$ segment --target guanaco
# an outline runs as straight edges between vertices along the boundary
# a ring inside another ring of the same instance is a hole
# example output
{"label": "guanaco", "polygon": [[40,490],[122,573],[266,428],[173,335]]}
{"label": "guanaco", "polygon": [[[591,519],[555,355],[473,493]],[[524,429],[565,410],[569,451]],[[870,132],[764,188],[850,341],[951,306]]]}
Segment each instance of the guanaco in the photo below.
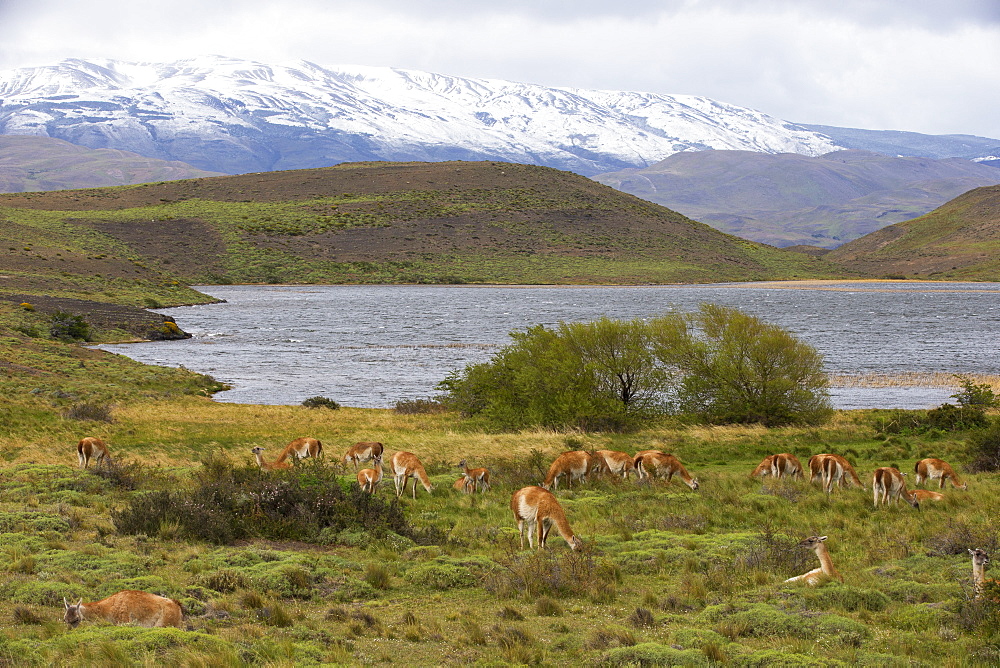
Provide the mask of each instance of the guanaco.
{"label": "guanaco", "polygon": [[943,460],[934,458],[927,458],[921,460],[916,463],[914,468],[915,474],[915,485],[919,485],[926,480],[939,479],[939,489],[944,489],[946,480],[950,480],[952,484],[956,489],[967,490],[968,484],[962,482],[951,466]]}
{"label": "guanaco", "polygon": [[363,469],[357,473],[357,481],[362,491],[374,494],[377,486],[383,479],[383,471],[381,455],[375,455],[372,459],[374,469]]}
{"label": "guanaco", "polygon": [[662,450],[648,449],[647,450],[637,451],[633,457],[633,467],[639,479],[642,479],[647,475],[643,464],[643,459],[646,455],[655,454],[666,454],[661,451]]}
{"label": "guanaco", "polygon": [[467,467],[467,462],[464,458],[457,466],[463,470],[463,475],[472,481],[473,491],[479,489],[483,492],[491,488],[490,481],[490,473],[488,469],[480,467],[471,469]]}
{"label": "guanaco", "polygon": [[571,487],[573,480],[586,480],[590,473],[598,468],[601,462],[597,456],[584,451],[569,451],[559,455],[549,467],[545,480],[540,486],[545,489],[558,489],[559,478],[566,477],[567,487]]}
{"label": "guanaco", "polygon": [[800,542],[798,547],[804,547],[813,550],[819,559],[820,567],[803,574],[786,579],[785,582],[804,582],[809,585],[814,586],[822,582],[824,577],[837,579],[843,582],[843,577],[835,568],[826,545],[827,536],[812,536]]}
{"label": "guanaco", "polygon": [[609,450],[597,450],[596,454],[604,460],[604,468],[610,473],[621,475],[622,479],[628,479],[629,475],[634,469],[634,457],[624,452]]}
{"label": "guanaco", "polygon": [[453,489],[468,494],[475,492],[475,484],[473,480],[463,474],[453,485]]}
{"label": "guanaco", "polygon": [[124,590],[97,602],[83,603],[82,598],[75,604],[69,604],[64,597],[65,612],[64,621],[73,629],[86,619],[102,619],[115,624],[135,624],[145,627],[164,627],[169,626],[180,627],[184,617],[182,606],[178,601],[146,592],[133,590]]}
{"label": "guanaco", "polygon": [[810,483],[819,477],[823,488],[828,494],[832,493],[834,485],[843,486],[850,482],[865,490],[865,488],[852,465],[842,456],[834,454],[821,454],[810,457],[808,464],[811,472]]}
{"label": "guanaco", "polygon": [[544,488],[529,485],[517,491],[512,495],[510,505],[519,529],[521,549],[524,549],[524,537],[527,524],[529,548],[535,548],[534,538],[537,532],[537,545],[539,549],[546,547],[547,538],[552,526],[555,525],[559,533],[574,551],[582,548],[582,541],[572,532],[564,511],[553,494]]}
{"label": "guanaco", "polygon": [[96,459],[98,465],[106,463],[110,465],[111,459],[105,442],[99,438],[93,437],[84,437],[77,444],[78,459],[80,468],[87,468],[92,458]]}
{"label": "guanaco", "polygon": [[[985,566],[989,563],[990,559],[988,555],[984,550],[976,548],[968,550],[972,558],[973,597],[977,599],[982,598],[985,584],[987,581],[985,577]],[[996,583],[992,578],[989,582]]]}
{"label": "guanaco", "polygon": [[674,474],[678,474],[685,483],[693,490],[698,490],[699,482],[690,475],[675,455],[658,452],[644,454],[638,458],[642,467],[647,470],[647,474],[656,477],[664,477],[669,483]]}
{"label": "guanaco", "polygon": [[259,467],[264,470],[277,470],[288,469],[292,466],[290,463],[282,461],[266,462],[263,455],[264,451],[264,447],[256,446],[250,450],[255,456],[256,461]]}
{"label": "guanaco", "polygon": [[919,510],[919,499],[906,489],[904,474],[892,467],[880,467],[873,473],[873,495],[874,505],[876,509],[881,505],[888,505],[890,500],[897,502],[903,497],[908,503]]}
{"label": "guanaco", "polygon": [[323,447],[320,441],[314,438],[306,437],[296,438],[287,445],[275,461],[277,463],[285,462],[287,458],[293,455],[297,459],[304,459],[310,457],[318,457],[323,451]]}
{"label": "guanaco", "polygon": [[433,488],[421,462],[413,453],[402,451],[393,454],[390,460],[390,468],[393,473],[397,499],[404,493],[409,478],[413,478],[412,496],[415,501],[416,495],[416,488],[418,479],[427,492],[431,493]]}
{"label": "guanaco", "polygon": [[762,461],[754,470],[751,474],[751,477],[765,477],[770,475],[777,479],[785,477],[803,479],[803,473],[802,465],[796,457],[789,453],[781,453],[767,456]]}
{"label": "guanaco", "polygon": [[945,496],[943,493],[934,491],[919,489],[909,491],[909,494],[920,502],[927,501],[940,501],[944,500]]}
{"label": "guanaco", "polygon": [[384,449],[382,442],[358,442],[348,449],[342,460],[345,466],[349,463],[353,463],[355,469],[357,472],[360,463],[370,461],[376,456],[382,456]]}

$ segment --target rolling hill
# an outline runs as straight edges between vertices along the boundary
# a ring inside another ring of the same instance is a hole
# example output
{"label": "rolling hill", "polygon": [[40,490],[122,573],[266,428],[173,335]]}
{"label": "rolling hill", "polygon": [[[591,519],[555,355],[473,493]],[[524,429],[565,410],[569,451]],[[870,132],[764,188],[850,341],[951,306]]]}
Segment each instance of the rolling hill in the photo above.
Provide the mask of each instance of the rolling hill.
{"label": "rolling hill", "polygon": [[662,207],[615,190],[578,175],[549,168],[497,162],[446,162],[442,163],[355,163],[326,168],[207,178],[111,188],[1,195],[0,212],[4,233],[0,262],[5,269],[0,291],[14,293],[54,289],[59,296],[78,298],[102,290],[101,281],[145,281],[157,286],[218,282],[305,283],[529,283],[566,284],[704,282],[833,276],[839,271],[821,260],[732,237]]}
{"label": "rolling hill", "polygon": [[938,279],[999,281],[1000,277],[1000,185],[975,189],[954,199],[921,217],[892,225],[835,249],[823,257],[854,271]]}
{"label": "rolling hill", "polygon": [[178,161],[165,161],[115,149],[91,149],[51,137],[0,135],[0,193],[43,191],[134,184],[150,182],[211,176],[219,174],[199,169]]}
{"label": "rolling hill", "polygon": [[1000,183],[1000,168],[956,158],[891,157],[867,151],[839,151],[816,157],[792,154],[772,155],[742,151],[707,151],[676,154],[648,168],[624,170],[593,177],[600,182],[663,205],[728,233],[777,246],[808,245],[832,248],[886,226],[918,217],[973,188]]}

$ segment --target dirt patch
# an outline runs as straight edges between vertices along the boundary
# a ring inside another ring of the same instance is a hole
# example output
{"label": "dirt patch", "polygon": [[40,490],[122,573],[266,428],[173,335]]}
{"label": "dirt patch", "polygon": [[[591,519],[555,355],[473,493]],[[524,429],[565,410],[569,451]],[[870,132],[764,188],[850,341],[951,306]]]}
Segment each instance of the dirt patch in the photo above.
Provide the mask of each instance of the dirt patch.
{"label": "dirt patch", "polygon": [[61,312],[82,316],[89,325],[102,329],[120,329],[142,338],[152,340],[163,340],[189,338],[191,336],[178,329],[175,333],[172,327],[164,326],[167,321],[173,322],[168,317],[139,308],[93,301],[35,295],[15,294],[0,294],[0,300],[17,304],[30,303],[36,311],[48,315]]}

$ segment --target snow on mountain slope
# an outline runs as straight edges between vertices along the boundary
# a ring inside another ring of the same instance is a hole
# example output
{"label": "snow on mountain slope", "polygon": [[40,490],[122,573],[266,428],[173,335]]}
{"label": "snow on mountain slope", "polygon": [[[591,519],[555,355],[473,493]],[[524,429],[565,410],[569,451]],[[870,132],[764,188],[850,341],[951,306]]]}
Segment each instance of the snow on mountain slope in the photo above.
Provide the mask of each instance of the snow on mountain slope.
{"label": "snow on mountain slope", "polygon": [[322,166],[349,160],[497,159],[552,166],[590,174],[628,167],[644,167],[680,151],[719,149],[821,155],[838,147],[830,138],[752,110],[699,97],[549,87],[496,80],[462,78],[410,70],[356,66],[326,68],[304,61],[289,65],[271,65],[213,55],[170,63],[128,63],[109,60],[67,60],[57,65],[0,72],[0,134],[48,135],[93,148],[117,148],[163,159],[182,160],[202,168],[231,173]]}

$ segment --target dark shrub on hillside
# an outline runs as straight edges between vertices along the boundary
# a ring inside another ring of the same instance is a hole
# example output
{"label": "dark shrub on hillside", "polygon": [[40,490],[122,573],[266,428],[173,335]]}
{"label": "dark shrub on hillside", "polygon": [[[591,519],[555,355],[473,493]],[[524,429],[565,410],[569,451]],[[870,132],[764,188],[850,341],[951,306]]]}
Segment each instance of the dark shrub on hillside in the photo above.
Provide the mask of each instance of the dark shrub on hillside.
{"label": "dark shrub on hillside", "polygon": [[973,433],[968,440],[969,451],[972,459],[969,469],[973,472],[996,471],[1000,470],[1000,423],[995,423],[985,429]]}
{"label": "dark shrub on hillside", "polygon": [[74,341],[78,340],[89,341],[90,337],[89,326],[81,315],[75,315],[61,311],[57,311],[50,317],[50,335],[54,338]]}
{"label": "dark shrub on hillside", "polygon": [[911,433],[924,433],[934,429],[942,431],[959,431],[984,427],[989,423],[983,409],[975,405],[959,406],[946,403],[934,409],[927,410],[884,409],[871,411],[869,421],[877,435],[889,435]]}
{"label": "dark shrub on hillside", "polygon": [[161,526],[178,526],[183,536],[218,544],[228,544],[241,539],[257,538],[319,542],[321,531],[326,535],[344,530],[366,531],[380,536],[390,531],[412,538],[413,532],[396,501],[389,503],[374,495],[361,493],[356,486],[341,480],[333,470],[318,463],[301,466],[285,471],[263,471],[257,467],[234,468],[229,462],[212,459],[205,462],[192,489],[158,491],[134,496],[125,508],[111,513],[116,529],[123,534],[157,535]]}
{"label": "dark shrub on hillside", "polygon": [[82,404],[75,404],[65,411],[64,416],[67,419],[82,421],[88,421],[113,422],[112,409],[109,405],[99,404],[84,403]]}
{"label": "dark shrub on hillside", "polygon": [[314,396],[304,400],[301,405],[308,408],[326,408],[332,410],[337,410],[340,408],[340,404],[333,400],[322,396]]}

